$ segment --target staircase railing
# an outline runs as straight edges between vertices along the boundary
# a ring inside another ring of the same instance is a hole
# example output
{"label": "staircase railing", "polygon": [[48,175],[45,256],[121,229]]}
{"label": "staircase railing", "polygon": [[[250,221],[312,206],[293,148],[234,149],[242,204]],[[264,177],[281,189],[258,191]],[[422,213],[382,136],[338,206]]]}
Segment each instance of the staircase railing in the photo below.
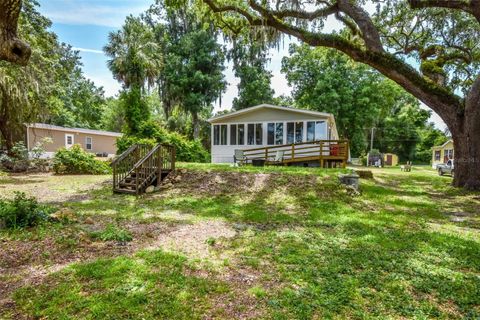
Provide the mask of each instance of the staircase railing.
{"label": "staircase railing", "polygon": [[132,165],[130,173],[134,173],[135,189],[137,194],[144,192],[147,187],[151,185],[156,178],[157,187],[161,183],[163,175],[175,169],[175,160],[176,156],[175,149],[173,146],[165,144],[158,144],[143,157],[134,164]]}
{"label": "staircase railing", "polygon": [[131,146],[125,151],[120,155],[113,160],[111,165],[113,170],[113,188],[115,189],[119,187],[119,183],[125,179],[130,173],[135,164],[147,154],[149,150],[149,146],[142,144],[136,144]]}

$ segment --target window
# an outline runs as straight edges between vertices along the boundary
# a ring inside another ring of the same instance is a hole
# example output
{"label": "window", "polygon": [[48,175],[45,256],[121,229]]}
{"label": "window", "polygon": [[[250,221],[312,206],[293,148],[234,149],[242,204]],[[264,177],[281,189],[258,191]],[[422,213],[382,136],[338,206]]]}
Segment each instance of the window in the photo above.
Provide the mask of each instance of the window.
{"label": "window", "polygon": [[303,122],[288,122],[287,125],[287,144],[297,143],[301,143],[303,140]]}
{"label": "window", "polygon": [[223,145],[227,145],[227,125],[221,125],[220,128],[220,144]]}
{"label": "window", "polygon": [[214,140],[214,145],[227,145],[227,125],[214,125],[214,137],[213,142]]}
{"label": "window", "polygon": [[238,145],[244,145],[245,143],[245,125],[243,124],[238,124]]}
{"label": "window", "polygon": [[295,140],[295,123],[291,122],[288,122],[287,125],[287,144],[293,144]]}
{"label": "window", "polygon": [[308,142],[320,140],[324,137],[323,133],[325,132],[324,128],[325,125],[325,121],[308,121],[307,124],[307,140]]}
{"label": "window", "polygon": [[279,145],[283,144],[283,123],[276,123],[275,126],[275,144],[277,145]]}
{"label": "window", "polygon": [[73,146],[74,142],[74,135],[72,134],[65,134],[65,147],[67,148],[71,148],[69,147]]}
{"label": "window", "polygon": [[445,157],[448,159],[453,159],[453,149],[446,149],[445,152]]}
{"label": "window", "polygon": [[272,145],[274,144],[274,140],[275,124],[273,123],[268,123],[267,128],[267,143],[268,145]]}
{"label": "window", "polygon": [[86,143],[85,141],[86,149],[87,150],[92,150],[93,148],[92,144],[93,141],[91,137],[86,137]]}
{"label": "window", "polygon": [[213,131],[214,139],[213,137],[214,145],[218,145],[220,144],[219,142],[220,138],[218,137],[220,137],[219,132],[219,125],[214,125],[213,127]]}
{"label": "window", "polygon": [[236,124],[232,124],[231,126],[230,124],[230,145],[236,145],[237,143],[237,126]]}
{"label": "window", "polygon": [[247,144],[249,145],[253,145],[255,142],[255,125],[253,124],[248,124],[247,127]]}
{"label": "window", "polygon": [[262,145],[263,143],[263,128],[261,122],[260,124],[256,124],[255,128],[256,128],[255,132],[256,138],[256,144],[258,145]]}
{"label": "window", "polygon": [[440,161],[441,155],[441,151],[439,150],[435,150],[435,161]]}

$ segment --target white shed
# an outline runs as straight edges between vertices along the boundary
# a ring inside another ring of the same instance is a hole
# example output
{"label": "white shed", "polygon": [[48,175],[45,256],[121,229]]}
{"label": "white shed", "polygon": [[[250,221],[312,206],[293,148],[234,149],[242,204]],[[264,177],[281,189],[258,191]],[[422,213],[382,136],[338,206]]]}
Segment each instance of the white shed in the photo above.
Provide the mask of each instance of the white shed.
{"label": "white shed", "polygon": [[317,141],[322,140],[335,140],[339,139],[333,114],[295,108],[263,104],[229,113],[216,116],[208,120],[211,124],[211,132],[212,140],[211,151],[213,163],[228,163],[233,162],[234,149],[249,149]]}

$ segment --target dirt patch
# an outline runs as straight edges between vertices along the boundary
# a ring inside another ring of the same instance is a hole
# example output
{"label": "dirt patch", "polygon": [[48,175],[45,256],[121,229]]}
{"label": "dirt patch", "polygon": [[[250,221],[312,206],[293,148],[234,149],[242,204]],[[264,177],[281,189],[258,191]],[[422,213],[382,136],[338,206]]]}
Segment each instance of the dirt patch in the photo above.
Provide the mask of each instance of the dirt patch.
{"label": "dirt patch", "polygon": [[12,197],[15,191],[27,193],[27,195],[36,197],[38,201],[42,202],[57,203],[61,203],[69,201],[80,201],[89,199],[92,190],[100,189],[110,184],[111,176],[79,175],[65,175],[61,176],[48,173],[38,173],[36,174],[19,174],[9,175],[7,178],[0,180],[0,187],[2,187],[2,196],[8,197]]}
{"label": "dirt patch", "polygon": [[197,258],[201,259],[210,258],[215,258],[216,252],[213,248],[217,239],[227,238],[231,238],[236,235],[236,231],[226,223],[221,221],[203,221],[198,223],[190,225],[183,225],[175,227],[168,232],[157,237],[146,249],[156,249],[161,248],[168,250],[180,252],[192,258]]}

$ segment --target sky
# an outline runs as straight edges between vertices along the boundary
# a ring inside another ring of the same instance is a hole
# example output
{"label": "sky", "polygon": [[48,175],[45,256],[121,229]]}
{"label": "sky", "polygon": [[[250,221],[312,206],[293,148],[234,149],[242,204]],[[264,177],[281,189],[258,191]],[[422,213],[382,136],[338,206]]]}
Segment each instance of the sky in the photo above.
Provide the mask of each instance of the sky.
{"label": "sky", "polygon": [[[60,41],[70,44],[73,48],[79,51],[82,58],[83,68],[86,77],[90,79],[98,86],[103,86],[106,96],[115,96],[122,86],[113,78],[107,66],[107,58],[103,53],[102,49],[107,42],[109,32],[118,30],[122,25],[127,15],[137,15],[145,11],[152,4],[154,0],[40,0],[40,12],[53,22],[52,29],[58,36]],[[270,62],[267,67],[272,73],[272,87],[275,91],[275,96],[289,95],[291,90],[284,75],[280,71],[282,57],[288,55],[288,47],[292,40],[286,38],[281,48],[270,51]],[[222,97],[222,106],[216,104],[215,111],[230,109],[233,99],[238,95],[237,85],[239,80],[234,76],[231,63],[229,63],[225,72],[226,79],[228,83],[227,91]],[[327,19],[325,26],[325,31],[338,30],[340,26],[335,19]],[[433,113],[430,119],[439,128],[443,130],[446,126],[438,116]]]}

